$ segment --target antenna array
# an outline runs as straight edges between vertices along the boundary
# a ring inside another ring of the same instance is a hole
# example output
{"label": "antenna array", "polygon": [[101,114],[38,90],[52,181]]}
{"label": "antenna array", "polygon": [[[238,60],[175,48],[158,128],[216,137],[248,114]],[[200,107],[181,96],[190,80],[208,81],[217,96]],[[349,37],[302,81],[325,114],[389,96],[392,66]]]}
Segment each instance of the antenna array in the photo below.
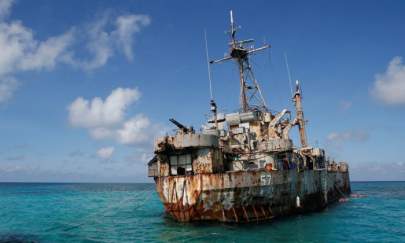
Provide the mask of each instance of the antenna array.
{"label": "antenna array", "polygon": [[230,49],[228,54],[223,58],[216,60],[210,61],[210,64],[219,63],[229,60],[233,59],[237,64],[239,69],[240,85],[240,98],[241,110],[244,112],[255,109],[268,110],[266,103],[264,99],[259,85],[255,77],[253,72],[252,67],[249,61],[249,56],[257,52],[258,52],[271,47],[267,44],[259,48],[249,47],[246,45],[254,42],[254,39],[250,39],[238,41],[235,36],[237,28],[235,24],[232,9],[230,12],[230,20],[231,24],[229,33],[230,35],[230,44],[229,42]]}

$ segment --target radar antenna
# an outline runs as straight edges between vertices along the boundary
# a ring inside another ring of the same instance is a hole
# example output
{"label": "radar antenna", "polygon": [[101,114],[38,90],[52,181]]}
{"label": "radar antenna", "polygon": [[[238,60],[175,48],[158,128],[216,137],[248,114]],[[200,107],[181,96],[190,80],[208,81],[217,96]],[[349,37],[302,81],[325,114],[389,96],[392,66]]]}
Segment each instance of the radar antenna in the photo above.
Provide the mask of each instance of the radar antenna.
{"label": "radar antenna", "polygon": [[268,110],[265,100],[263,97],[260,87],[254,75],[249,59],[250,55],[271,47],[267,44],[259,48],[249,47],[245,46],[254,42],[254,40],[250,39],[238,41],[235,36],[236,36],[236,32],[239,27],[235,26],[232,9],[230,12],[230,20],[231,24],[229,33],[230,35],[230,40],[229,45],[230,47],[229,54],[223,58],[216,60],[210,61],[210,64],[219,63],[229,60],[234,59],[238,65],[240,80],[240,98],[241,110],[244,112],[255,109]]}

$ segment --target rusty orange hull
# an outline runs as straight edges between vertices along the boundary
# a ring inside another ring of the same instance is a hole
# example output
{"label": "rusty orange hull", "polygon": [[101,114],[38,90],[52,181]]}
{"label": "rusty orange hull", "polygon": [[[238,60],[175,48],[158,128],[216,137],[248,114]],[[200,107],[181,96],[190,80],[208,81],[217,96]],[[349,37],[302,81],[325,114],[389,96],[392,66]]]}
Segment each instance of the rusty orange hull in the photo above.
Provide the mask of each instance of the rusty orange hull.
{"label": "rusty orange hull", "polygon": [[189,176],[168,176],[155,178],[158,193],[165,207],[166,212],[179,221],[184,222],[206,220],[212,220],[224,222],[253,222],[272,219],[281,216],[323,209],[329,204],[350,193],[350,182],[348,172],[329,172],[325,170],[308,170],[299,172],[295,170],[283,171],[271,171],[260,170],[256,171],[243,171],[212,174],[201,174]]}

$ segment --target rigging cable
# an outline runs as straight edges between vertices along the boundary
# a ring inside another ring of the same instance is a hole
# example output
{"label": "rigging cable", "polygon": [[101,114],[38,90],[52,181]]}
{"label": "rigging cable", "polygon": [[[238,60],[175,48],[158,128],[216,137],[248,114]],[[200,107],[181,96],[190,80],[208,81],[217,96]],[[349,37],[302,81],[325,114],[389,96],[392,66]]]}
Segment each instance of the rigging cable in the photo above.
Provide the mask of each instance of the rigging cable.
{"label": "rigging cable", "polygon": [[212,101],[213,99],[212,82],[211,68],[210,66],[209,57],[208,48],[207,39],[207,35],[206,30],[204,30],[205,46],[206,55],[207,67],[209,81],[210,97]]}
{"label": "rigging cable", "polygon": [[291,97],[293,97],[293,93],[292,82],[291,74],[288,63],[287,55],[284,51],[284,57],[287,71],[289,80],[289,84],[291,95]]}

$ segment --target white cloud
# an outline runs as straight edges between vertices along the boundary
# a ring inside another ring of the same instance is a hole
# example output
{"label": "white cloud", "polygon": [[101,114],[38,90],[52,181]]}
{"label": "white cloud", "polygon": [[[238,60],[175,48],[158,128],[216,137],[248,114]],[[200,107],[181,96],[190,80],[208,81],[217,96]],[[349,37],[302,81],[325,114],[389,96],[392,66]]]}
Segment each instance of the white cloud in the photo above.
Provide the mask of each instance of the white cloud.
{"label": "white cloud", "polygon": [[45,68],[49,69],[54,67],[59,58],[66,50],[72,41],[72,36],[70,31],[67,32],[59,36],[52,37],[42,42],[35,40],[32,30],[25,27],[18,20],[10,23],[4,22],[0,22],[0,48],[2,52],[0,56],[0,76],[3,76],[15,73],[19,71],[28,71],[39,70]]}
{"label": "white cloud", "polygon": [[345,131],[343,132],[333,132],[328,135],[327,138],[328,141],[334,143],[340,143],[350,141],[360,142],[368,140],[369,134],[363,131]]}
{"label": "white cloud", "polygon": [[11,77],[0,77],[0,104],[10,99],[12,96],[14,92],[18,87],[19,84],[18,81]]}
{"label": "white cloud", "polygon": [[0,47],[2,51],[0,58],[0,75],[3,76],[18,69],[19,63],[24,58],[24,53],[29,51],[35,46],[35,42],[33,41],[32,32],[24,27],[19,22],[15,22],[10,24],[4,23],[0,23]]}
{"label": "white cloud", "polygon": [[64,60],[64,55],[67,55],[66,51],[69,46],[73,41],[73,31],[69,31],[59,36],[52,37],[45,41],[40,43],[31,53],[27,53],[24,58],[21,62],[19,68],[24,71],[46,69],[50,70],[55,67],[58,61],[63,62]]}
{"label": "white cloud", "polygon": [[123,52],[128,59],[131,60],[133,59],[133,53],[132,49],[133,43],[133,35],[141,30],[141,27],[146,26],[150,24],[150,20],[149,16],[145,15],[125,15],[119,16],[116,20],[116,24],[117,28],[114,34],[117,38],[117,41]]}
{"label": "white cloud", "polygon": [[[132,14],[128,15],[123,15],[113,18],[109,14],[105,14],[96,21],[90,24],[84,29],[84,33],[87,33],[88,37],[88,41],[85,46],[91,55],[91,57],[87,59],[78,58],[74,56],[70,56],[68,63],[86,70],[90,70],[98,68],[106,64],[111,57],[113,56],[116,49],[122,51],[128,60],[133,60],[133,50],[132,48],[134,40],[134,34],[140,32],[143,26],[144,27],[150,24],[150,20],[149,16]],[[112,29],[109,32],[108,29]]]}
{"label": "white cloud", "polygon": [[[3,103],[12,97],[13,93],[17,88],[15,76],[18,72],[29,71],[51,70],[58,64],[66,64],[86,70],[92,70],[101,67],[106,64],[116,51],[122,51],[128,60],[132,60],[133,56],[133,35],[141,30],[142,27],[147,26],[150,22],[149,17],[145,15],[134,15],[136,14],[116,16],[106,15],[85,27],[73,27],[59,35],[49,37],[48,39],[42,40],[35,39],[35,32],[31,29],[25,26],[21,21],[8,19],[14,1],[8,0],[0,0],[0,88],[0,103]],[[87,59],[83,57],[86,50],[88,55]],[[8,80],[15,80],[14,85]],[[84,45],[85,51],[82,50]]]}
{"label": "white cloud", "polygon": [[75,65],[80,68],[87,70],[95,69],[105,65],[109,59],[113,54],[114,50],[112,49],[111,40],[111,34],[106,29],[107,24],[110,20],[108,15],[104,15],[96,21],[88,25],[83,31],[83,33],[87,34],[88,41],[85,45],[88,51],[91,55],[90,59],[85,60],[74,58],[71,60],[71,64]]}
{"label": "white cloud", "polygon": [[374,84],[371,93],[375,97],[384,103],[390,105],[405,105],[405,66],[402,62],[402,58],[397,56],[392,59],[389,64],[385,73],[376,75]]}
{"label": "white cloud", "polygon": [[101,158],[102,159],[107,159],[111,158],[115,150],[115,148],[111,146],[109,147],[104,147],[98,150],[97,152],[97,156]]}
{"label": "white cloud", "polygon": [[[72,125],[77,127],[92,128],[109,127],[118,124],[123,120],[126,109],[132,104],[140,98],[141,94],[136,88],[132,89],[128,88],[116,88],[104,101],[99,97],[94,97],[91,101],[80,97],[73,101],[68,108],[69,112],[69,120]],[[105,133],[105,131],[98,130],[95,134]]]}
{"label": "white cloud", "polygon": [[163,127],[157,124],[153,124],[145,114],[136,114],[127,119],[127,111],[128,107],[138,100],[141,95],[138,89],[122,88],[118,88],[113,90],[109,96],[104,101],[101,97],[96,97],[90,100],[80,97],[74,100],[68,107],[68,111],[69,121],[72,126],[84,128],[88,129],[90,135],[93,139],[100,140],[105,139],[114,140],[120,144],[131,145],[150,145],[157,134],[159,134],[163,131]]}
{"label": "white cloud", "polygon": [[9,15],[11,7],[14,2],[14,0],[0,0],[0,19],[7,17]]}
{"label": "white cloud", "polygon": [[125,144],[137,144],[146,142],[151,139],[150,135],[153,131],[149,130],[151,129],[151,123],[149,119],[145,116],[143,114],[139,114],[125,122],[121,128],[117,130],[117,138],[120,143]]}
{"label": "white cloud", "polygon": [[0,103],[3,103],[10,99],[18,86],[18,82],[13,75],[21,71],[34,71],[44,69],[51,69],[55,66],[59,59],[65,52],[67,48],[73,40],[71,30],[59,36],[51,37],[44,41],[39,41],[34,38],[34,34],[32,30],[24,26],[21,21],[6,21],[14,1],[0,0],[0,48],[1,52],[0,59]]}

